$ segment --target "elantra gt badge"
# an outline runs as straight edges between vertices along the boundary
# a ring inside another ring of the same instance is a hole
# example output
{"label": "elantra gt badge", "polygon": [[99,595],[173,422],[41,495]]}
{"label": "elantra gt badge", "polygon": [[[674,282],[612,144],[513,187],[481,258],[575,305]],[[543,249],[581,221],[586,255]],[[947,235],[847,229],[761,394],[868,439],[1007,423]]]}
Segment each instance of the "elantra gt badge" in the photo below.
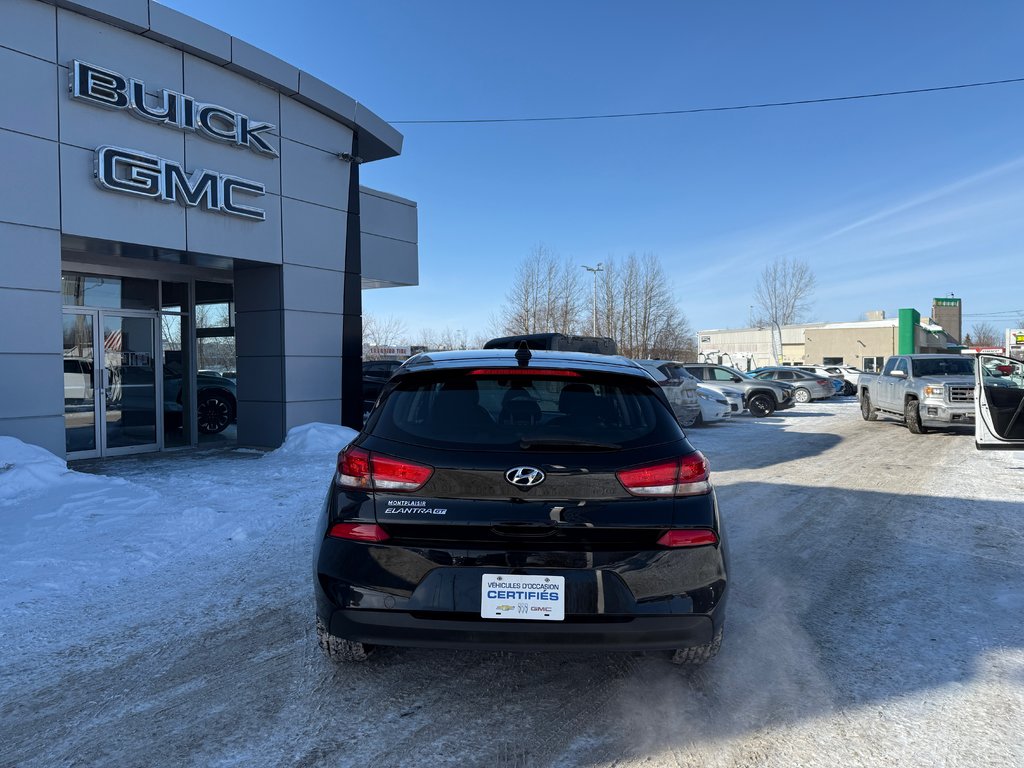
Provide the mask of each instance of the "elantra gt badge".
{"label": "elantra gt badge", "polygon": [[505,474],[505,479],[511,484],[520,487],[530,487],[535,486],[544,481],[545,477],[544,472],[537,468],[526,466],[520,466],[508,470]]}

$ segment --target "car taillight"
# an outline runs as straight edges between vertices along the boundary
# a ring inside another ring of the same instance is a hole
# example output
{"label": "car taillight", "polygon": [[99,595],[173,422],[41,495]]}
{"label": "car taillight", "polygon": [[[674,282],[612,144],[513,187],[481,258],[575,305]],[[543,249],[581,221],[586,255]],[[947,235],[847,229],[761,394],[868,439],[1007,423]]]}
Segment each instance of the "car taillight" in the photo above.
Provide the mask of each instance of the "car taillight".
{"label": "car taillight", "polygon": [[817,382],[820,386],[828,386],[829,384],[828,380],[824,379],[818,379]]}
{"label": "car taillight", "polygon": [[336,483],[341,487],[371,489],[370,460],[369,452],[359,448],[347,447],[338,456]]}
{"label": "car taillight", "polygon": [[707,529],[674,529],[666,532],[657,542],[660,546],[671,547],[692,547],[718,544],[718,537],[714,531]]}
{"label": "car taillight", "polygon": [[432,467],[404,460],[373,453],[357,447],[348,447],[339,454],[337,466],[336,484],[345,488],[368,490],[382,490],[404,492],[416,491],[424,485],[433,473]]}
{"label": "car taillight", "polygon": [[382,542],[390,537],[380,526],[370,523],[337,523],[330,527],[327,534],[329,537],[360,541]]}
{"label": "car taillight", "polygon": [[370,458],[373,488],[379,490],[404,491],[415,491],[422,487],[433,473],[433,467],[371,453]]}
{"label": "car taillight", "polygon": [[628,492],[638,496],[681,496],[700,495],[710,492],[711,488],[709,477],[710,472],[707,459],[698,451],[685,456],[645,466],[617,472],[617,477]]}

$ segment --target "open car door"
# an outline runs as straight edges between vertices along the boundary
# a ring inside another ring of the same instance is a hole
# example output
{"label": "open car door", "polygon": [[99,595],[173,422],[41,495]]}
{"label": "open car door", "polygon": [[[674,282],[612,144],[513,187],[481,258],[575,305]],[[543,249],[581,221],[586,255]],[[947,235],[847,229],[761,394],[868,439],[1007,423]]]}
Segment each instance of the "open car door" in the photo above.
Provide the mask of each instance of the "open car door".
{"label": "open car door", "polygon": [[975,368],[976,391],[975,402],[975,442],[978,449],[1014,448],[1024,450],[1024,362],[1000,355],[980,353]]}

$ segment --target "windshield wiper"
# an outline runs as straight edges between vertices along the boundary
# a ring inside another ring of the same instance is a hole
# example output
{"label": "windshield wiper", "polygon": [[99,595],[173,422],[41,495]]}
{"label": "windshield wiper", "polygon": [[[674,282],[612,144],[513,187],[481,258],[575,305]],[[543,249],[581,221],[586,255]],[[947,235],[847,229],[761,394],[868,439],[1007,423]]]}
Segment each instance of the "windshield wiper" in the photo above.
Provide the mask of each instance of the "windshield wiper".
{"label": "windshield wiper", "polygon": [[588,441],[571,438],[522,438],[519,445],[522,450],[545,449],[561,449],[608,450],[616,450],[621,448],[619,444]]}

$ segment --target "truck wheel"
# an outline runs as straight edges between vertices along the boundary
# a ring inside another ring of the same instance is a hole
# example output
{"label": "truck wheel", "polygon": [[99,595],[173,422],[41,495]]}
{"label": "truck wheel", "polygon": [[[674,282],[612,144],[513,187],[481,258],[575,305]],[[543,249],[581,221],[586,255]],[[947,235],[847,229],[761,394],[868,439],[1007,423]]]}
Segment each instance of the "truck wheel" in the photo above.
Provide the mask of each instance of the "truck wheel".
{"label": "truck wheel", "polygon": [[363,662],[369,657],[369,647],[362,643],[348,640],[330,634],[319,615],[316,619],[316,629],[318,644],[325,655],[333,662]]}
{"label": "truck wheel", "polygon": [[769,396],[765,394],[759,394],[750,398],[747,407],[752,416],[765,417],[772,415],[775,409],[775,404],[773,399]]}
{"label": "truck wheel", "polygon": [[806,388],[800,387],[795,390],[794,395],[795,400],[799,403],[805,404],[811,401],[811,397],[810,393]]}
{"label": "truck wheel", "polygon": [[906,402],[904,415],[906,424],[910,432],[914,434],[923,434],[929,430],[921,424],[919,401],[911,399]]}
{"label": "truck wheel", "polygon": [[861,410],[862,416],[865,421],[875,421],[878,417],[877,410],[871,406],[868,392],[864,391],[861,396]]}

